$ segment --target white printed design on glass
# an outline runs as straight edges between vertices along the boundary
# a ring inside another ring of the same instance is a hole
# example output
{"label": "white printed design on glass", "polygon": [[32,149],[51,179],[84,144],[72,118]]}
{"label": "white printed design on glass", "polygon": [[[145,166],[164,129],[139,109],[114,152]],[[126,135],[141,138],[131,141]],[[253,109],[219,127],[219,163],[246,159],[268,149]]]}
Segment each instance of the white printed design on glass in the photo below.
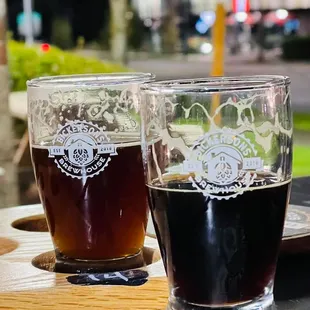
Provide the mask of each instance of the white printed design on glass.
{"label": "white printed design on glass", "polygon": [[257,152],[250,140],[242,134],[239,134],[229,129],[223,129],[207,133],[195,141],[183,165],[184,172],[192,174],[189,178],[195,188],[207,197],[220,200],[233,198],[247,190],[253,183],[257,176],[256,171],[263,169],[263,160],[257,156]]}
{"label": "white printed design on glass", "polygon": [[63,126],[60,127],[53,141],[53,146],[49,146],[49,157],[55,158],[55,162],[60,170],[67,175],[73,178],[85,178],[92,177],[98,174],[106,168],[112,156],[117,155],[116,148],[114,144],[109,143],[109,139],[105,133],[96,125],[85,121],[71,121],[73,122],[68,122]]}

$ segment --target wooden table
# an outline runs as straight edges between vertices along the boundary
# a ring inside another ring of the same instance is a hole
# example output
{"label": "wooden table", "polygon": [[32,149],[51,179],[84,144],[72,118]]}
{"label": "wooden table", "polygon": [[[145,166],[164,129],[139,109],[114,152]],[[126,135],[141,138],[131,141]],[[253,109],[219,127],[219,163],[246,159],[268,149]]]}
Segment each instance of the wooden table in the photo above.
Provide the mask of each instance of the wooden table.
{"label": "wooden table", "polygon": [[42,216],[36,216],[43,213],[42,207],[38,205],[4,209],[0,210],[0,309],[32,310],[49,309],[103,309],[107,310],[111,309],[134,310],[139,309],[148,310],[155,310],[165,309],[167,301],[167,285],[164,271],[156,239],[147,237],[144,246],[148,248],[145,256],[148,270],[150,277],[146,284],[134,287],[122,286],[79,286],[68,283],[66,274],[58,274],[37,268],[32,265],[32,260],[40,254],[48,252],[54,249],[48,232],[36,231],[27,231],[14,228],[11,224],[22,229],[41,230],[46,230]]}
{"label": "wooden table", "polygon": [[[34,258],[53,249],[51,240],[44,221],[42,206],[34,205],[0,210],[0,310],[11,310],[70,309],[139,310],[165,310],[167,301],[167,283],[156,239],[147,237],[145,242],[146,252],[145,258],[150,276],[148,282],[144,285],[135,287],[121,286],[78,286],[68,283],[66,274],[58,274],[36,268],[31,264]],[[301,251],[294,253],[284,246],[279,260],[275,283],[275,295],[277,310],[310,310],[310,240],[306,232],[301,239],[305,241],[303,247],[297,244]],[[310,205],[310,178],[302,178],[293,181],[292,203],[305,206]],[[35,261],[41,261],[39,256]]]}

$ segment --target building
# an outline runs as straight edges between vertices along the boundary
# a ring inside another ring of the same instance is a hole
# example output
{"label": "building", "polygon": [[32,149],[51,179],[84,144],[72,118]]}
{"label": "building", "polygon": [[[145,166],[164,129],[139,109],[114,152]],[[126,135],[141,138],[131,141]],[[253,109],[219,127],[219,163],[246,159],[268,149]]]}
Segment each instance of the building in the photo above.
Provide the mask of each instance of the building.
{"label": "building", "polygon": [[[310,9],[310,0],[251,0],[251,10],[267,10],[284,9],[291,10]],[[165,8],[165,0],[132,0],[134,6],[137,10],[142,19],[149,18],[156,18],[160,17],[164,14]],[[198,15],[203,11],[214,10],[219,0],[173,0],[175,4],[180,3],[186,1],[190,1],[192,9],[192,13]],[[232,10],[232,0],[222,0],[228,12]]]}
{"label": "building", "polygon": [[[289,11],[293,10],[300,23],[300,27],[298,33],[301,35],[308,35],[310,32],[310,0],[250,0],[250,7],[251,11],[274,11],[278,9],[285,9]],[[152,18],[157,19],[165,15],[167,0],[132,0],[135,8],[142,19]],[[183,2],[190,2],[191,6],[191,14],[200,16],[201,12],[215,10],[216,4],[221,0],[169,0],[177,5]],[[232,11],[232,0],[222,0],[228,13]]]}
{"label": "building", "polygon": [[[273,1],[267,0],[250,0],[251,10],[267,10],[284,9],[291,10],[310,9],[310,0],[271,0]],[[193,9],[196,13],[206,10],[210,10],[214,8],[218,2],[217,0],[211,0],[207,1],[203,0],[191,0]],[[225,0],[221,1],[225,4],[227,11],[231,11],[232,7],[232,0]]]}
{"label": "building", "polygon": [[[207,0],[209,1],[201,0],[189,0],[191,1],[192,9],[193,14],[199,15],[200,13],[204,11],[215,10],[216,6],[216,4],[220,1],[216,0]],[[224,3],[227,9],[231,7],[230,0],[223,0],[222,3]]]}
{"label": "building", "polygon": [[140,18],[145,19],[152,18],[157,19],[155,18],[160,18],[163,14],[164,9],[163,0],[132,0],[132,4],[133,6],[137,11],[140,17]]}
{"label": "building", "polygon": [[309,9],[310,7],[310,0],[271,0],[273,1],[267,0],[251,0],[251,9],[254,10],[266,10],[285,9],[290,10]]}

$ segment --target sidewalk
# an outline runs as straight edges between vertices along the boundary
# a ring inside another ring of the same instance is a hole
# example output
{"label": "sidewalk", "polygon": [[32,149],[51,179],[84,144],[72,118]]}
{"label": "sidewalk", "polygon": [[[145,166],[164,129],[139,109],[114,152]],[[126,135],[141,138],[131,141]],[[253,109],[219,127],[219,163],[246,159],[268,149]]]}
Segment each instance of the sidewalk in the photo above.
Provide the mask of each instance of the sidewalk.
{"label": "sidewalk", "polygon": [[[260,64],[255,62],[255,58],[250,57],[232,56],[228,56],[225,60],[225,75],[229,76],[248,75],[261,74],[265,75],[267,74],[286,75],[290,76],[292,83],[291,87],[292,92],[293,111],[310,113],[310,63],[290,63],[284,62],[280,59],[269,59],[264,63]],[[158,80],[171,79],[208,77],[211,69],[211,63],[212,59],[208,56],[198,56],[194,57],[191,55],[187,58],[181,57],[173,59],[162,59],[134,60],[130,61],[129,66],[137,71],[152,72],[156,74]]]}
{"label": "sidewalk", "polygon": [[[225,75],[229,76],[248,75],[261,74],[265,75],[267,74],[286,75],[290,76],[292,83],[292,99],[294,111],[310,113],[310,62],[284,62],[279,56],[279,51],[266,51],[265,54],[266,61],[263,63],[256,63],[257,52],[253,51],[247,54],[230,55],[228,52],[225,56]],[[155,56],[144,52],[129,52],[129,67],[136,71],[149,72],[155,73],[158,80],[172,79],[209,77],[212,61],[212,55],[192,54],[185,56],[180,54],[172,55],[159,55]],[[110,56],[107,52],[99,51],[86,50],[77,52],[87,56],[96,57],[102,59],[106,59]]]}

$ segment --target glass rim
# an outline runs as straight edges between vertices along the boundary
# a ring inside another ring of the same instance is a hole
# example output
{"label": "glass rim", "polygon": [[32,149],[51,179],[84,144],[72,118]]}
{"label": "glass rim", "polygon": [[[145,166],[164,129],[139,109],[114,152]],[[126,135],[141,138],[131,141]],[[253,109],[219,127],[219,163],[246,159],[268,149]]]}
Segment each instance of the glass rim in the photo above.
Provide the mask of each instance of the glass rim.
{"label": "glass rim", "polygon": [[245,91],[269,89],[278,86],[288,86],[291,82],[289,76],[275,75],[245,75],[243,76],[234,76],[198,78],[190,79],[162,80],[164,81],[149,82],[141,86],[141,90],[146,92],[165,93],[169,94],[174,93],[218,93],[236,91]]}
{"label": "glass rim", "polygon": [[68,75],[48,76],[35,78],[27,81],[27,88],[52,88],[56,87],[65,88],[98,87],[113,86],[131,84],[151,82],[155,79],[155,75],[151,73],[137,72],[121,72],[117,73],[110,73],[88,74],[76,74]]}

